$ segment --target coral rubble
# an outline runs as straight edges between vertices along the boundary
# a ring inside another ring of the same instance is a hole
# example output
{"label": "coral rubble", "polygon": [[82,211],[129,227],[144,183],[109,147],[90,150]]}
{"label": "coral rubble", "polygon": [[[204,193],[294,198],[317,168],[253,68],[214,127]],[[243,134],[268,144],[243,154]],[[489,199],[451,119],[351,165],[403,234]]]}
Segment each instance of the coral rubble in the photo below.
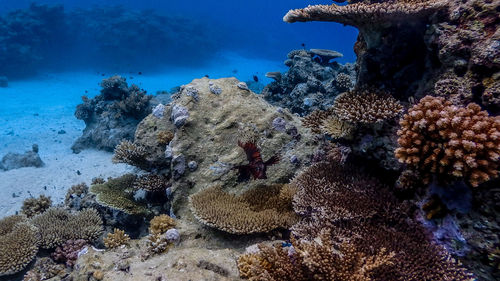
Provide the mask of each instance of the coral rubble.
{"label": "coral rubble", "polygon": [[77,106],[75,113],[76,118],[84,121],[86,126],[81,137],[76,140],[71,149],[76,153],[86,148],[93,147],[110,151],[124,139],[131,140],[135,132],[137,124],[151,111],[150,101],[152,96],[148,95],[142,90],[135,85],[128,86],[125,78],[118,76],[113,76],[101,82],[101,94],[91,99],[85,96],[82,97],[83,103]]}

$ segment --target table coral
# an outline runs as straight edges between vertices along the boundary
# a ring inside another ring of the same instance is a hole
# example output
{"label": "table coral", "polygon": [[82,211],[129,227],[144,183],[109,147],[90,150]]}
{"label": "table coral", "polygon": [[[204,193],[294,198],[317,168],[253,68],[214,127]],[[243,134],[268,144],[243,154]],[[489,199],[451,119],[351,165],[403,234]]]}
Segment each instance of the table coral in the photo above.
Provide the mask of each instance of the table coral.
{"label": "table coral", "polygon": [[0,219],[0,276],[14,274],[24,269],[35,257],[38,251],[39,240],[38,229],[26,220],[26,217],[18,215],[11,216]]}
{"label": "table coral", "polygon": [[435,174],[445,178],[459,179],[463,178],[474,187],[493,178],[498,177],[498,172],[500,152],[500,117],[490,116],[473,102],[466,107],[458,107],[441,97],[426,96],[417,104],[410,109],[400,122],[401,128],[398,132],[399,137],[398,142],[400,147],[395,152],[398,159],[412,169],[417,169],[422,175],[427,183],[431,180],[431,175]]}
{"label": "table coral", "polygon": [[102,234],[102,220],[97,211],[93,209],[85,209],[79,212],[73,213],[61,208],[50,208],[45,212],[36,216],[32,220],[33,224],[39,229],[40,239],[40,246],[45,249],[53,248],[62,244],[71,239],[83,239],[89,242],[96,240]]}
{"label": "table coral", "polygon": [[289,228],[297,219],[291,208],[291,196],[294,192],[289,192],[289,186],[277,184],[269,186],[260,186],[249,190],[239,196],[225,192],[221,188],[216,186],[207,188],[195,194],[190,197],[191,209],[198,220],[204,224],[234,234],[246,234],[262,232],[267,232],[277,228]]}

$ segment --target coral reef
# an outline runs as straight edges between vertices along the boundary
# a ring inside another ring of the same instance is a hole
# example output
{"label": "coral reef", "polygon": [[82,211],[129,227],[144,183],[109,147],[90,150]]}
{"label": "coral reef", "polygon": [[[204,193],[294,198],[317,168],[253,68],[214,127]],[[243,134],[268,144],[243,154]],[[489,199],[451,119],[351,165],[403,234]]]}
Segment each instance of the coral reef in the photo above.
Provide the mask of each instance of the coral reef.
{"label": "coral reef", "polygon": [[138,124],[146,115],[150,113],[152,108],[150,104],[151,96],[139,89],[136,85],[128,86],[125,78],[118,76],[113,76],[104,80],[101,83],[101,94],[91,99],[87,98],[86,96],[82,97],[83,103],[78,105],[75,112],[76,118],[84,121],[86,126],[81,137],[76,140],[71,149],[76,153],[86,148],[92,147],[111,151],[124,139],[131,140]]}
{"label": "coral reef", "polygon": [[115,228],[113,232],[108,233],[106,237],[102,239],[106,248],[115,248],[124,245],[128,244],[128,243],[130,239],[129,235],[127,234],[122,230]]}
{"label": "coral reef", "polygon": [[55,263],[52,259],[47,257],[37,259],[33,268],[28,271],[24,276],[23,281],[41,281],[48,280],[55,277],[65,278],[69,273],[65,265]]}
{"label": "coral reef", "polygon": [[162,175],[150,174],[145,174],[147,175],[142,175],[137,178],[134,183],[134,188],[139,189],[146,190],[152,192],[165,192],[167,188],[169,183],[168,178]]}
{"label": "coral reef", "polygon": [[64,263],[69,267],[73,267],[79,255],[83,248],[87,247],[89,241],[82,239],[78,239],[74,240],[70,239],[60,246],[58,246],[55,250],[51,255],[51,256],[56,262],[60,262]]}
{"label": "coral reef", "polygon": [[37,198],[29,198],[24,200],[21,209],[21,213],[25,215],[29,218],[42,213],[52,206],[52,200],[48,197],[44,195],[41,195]]}
{"label": "coral reef", "polygon": [[337,96],[332,108],[333,113],[341,120],[353,123],[372,123],[379,122],[396,117],[402,112],[403,108],[401,104],[389,94],[383,93],[375,93],[371,91],[357,92],[359,91],[351,91]]}
{"label": "coral reef", "polygon": [[84,183],[80,183],[72,186],[69,188],[66,194],[64,202],[66,206],[79,210],[80,210],[81,202],[83,198],[88,192],[89,187]]}
{"label": "coral reef", "polygon": [[288,109],[293,113],[297,113],[303,116],[308,114],[315,110],[324,110],[330,106],[335,96],[351,88],[353,83],[355,74],[353,64],[348,64],[342,65],[335,62],[329,63],[332,56],[319,55],[313,50],[295,50],[290,52],[285,63],[290,68],[286,73],[282,74],[275,73],[270,75],[274,77],[275,81],[267,85],[262,91],[264,98],[273,105]]}
{"label": "coral reef", "polygon": [[38,251],[39,240],[38,233],[38,229],[28,222],[24,216],[15,215],[13,216],[6,217],[0,220],[0,276],[14,274],[24,269],[35,257]]}
{"label": "coral reef", "polygon": [[0,170],[7,170],[16,169],[24,167],[42,167],[44,164],[39,155],[38,152],[39,149],[37,144],[33,144],[31,151],[27,151],[23,154],[17,153],[8,153],[1,158],[0,165]]}
{"label": "coral reef", "polygon": [[88,242],[91,242],[97,239],[102,233],[102,220],[96,210],[92,209],[86,209],[75,213],[71,213],[66,210],[59,208],[51,208],[43,213],[36,216],[32,219],[33,224],[38,228],[40,236],[40,247],[47,249],[53,248],[62,244],[71,239],[82,239]]}
{"label": "coral reef", "polygon": [[395,152],[397,158],[411,169],[416,169],[424,177],[424,181],[428,183],[433,175],[458,179],[464,178],[470,184],[475,187],[484,182],[497,177],[500,158],[500,117],[491,117],[486,111],[482,111],[479,105],[472,103],[464,107],[458,107],[441,97],[426,96],[417,104],[410,109],[400,122],[402,128],[398,132],[399,137],[398,142],[400,147]]}
{"label": "coral reef", "polygon": [[230,233],[239,234],[246,234],[262,232],[267,232],[277,228],[287,228],[296,222],[296,217],[291,207],[291,199],[294,193],[289,191],[288,185],[272,185],[270,186],[261,186],[253,188],[238,196],[225,192],[219,187],[211,187],[203,190],[195,194],[190,197],[191,209],[198,220],[204,224]]}

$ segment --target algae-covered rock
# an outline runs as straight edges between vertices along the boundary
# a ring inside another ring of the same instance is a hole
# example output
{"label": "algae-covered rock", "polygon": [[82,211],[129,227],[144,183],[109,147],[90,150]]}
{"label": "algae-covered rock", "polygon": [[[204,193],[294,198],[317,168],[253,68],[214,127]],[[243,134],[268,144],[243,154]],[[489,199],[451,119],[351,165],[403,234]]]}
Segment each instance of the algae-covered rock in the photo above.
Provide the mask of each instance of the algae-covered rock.
{"label": "algae-covered rock", "polygon": [[[173,102],[165,108],[164,117],[160,118],[149,115],[138,126],[135,143],[153,148],[158,157],[165,157],[165,153],[160,154],[160,147],[152,143],[154,132],[160,130],[173,130],[175,136],[170,142],[167,150],[171,151],[173,159],[183,158],[183,161],[172,161],[172,170],[176,170],[172,184],[174,213],[178,216],[184,216],[190,213],[187,208],[187,196],[210,186],[219,185],[223,189],[230,188],[230,192],[241,192],[251,186],[259,184],[287,183],[297,170],[309,163],[317,144],[310,141],[311,137],[304,137],[310,132],[302,126],[299,117],[269,104],[259,95],[238,86],[240,82],[234,78],[226,78],[214,80],[203,78],[192,81],[189,85],[183,86],[178,94],[173,96]],[[244,150],[238,145],[238,141],[244,142],[251,141],[258,147],[264,160],[270,159],[273,155],[278,155],[281,160],[277,163],[267,168],[267,179],[252,180],[245,182],[238,182],[238,171],[235,166],[249,164]],[[174,124],[179,115],[171,113],[173,108],[183,108],[187,117],[177,129]],[[197,163],[197,169],[181,169],[178,162],[189,163],[193,161]],[[276,130],[272,122],[277,118],[283,119],[284,130]],[[216,86],[221,89],[220,94],[216,95],[209,90]]]}

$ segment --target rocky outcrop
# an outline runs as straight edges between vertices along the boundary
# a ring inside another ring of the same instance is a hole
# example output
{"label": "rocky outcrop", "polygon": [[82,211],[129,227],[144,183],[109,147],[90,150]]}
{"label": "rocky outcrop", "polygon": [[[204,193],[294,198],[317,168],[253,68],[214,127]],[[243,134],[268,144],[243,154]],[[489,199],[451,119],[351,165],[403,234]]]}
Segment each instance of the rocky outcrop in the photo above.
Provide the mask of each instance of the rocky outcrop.
{"label": "rocky outcrop", "polygon": [[269,84],[263,89],[262,94],[267,101],[276,106],[287,108],[293,113],[297,113],[303,116],[315,110],[319,109],[323,110],[330,106],[337,95],[348,90],[353,87],[355,80],[355,76],[354,65],[348,63],[343,65],[331,60],[343,55],[335,51],[316,49],[311,50],[293,50],[288,55],[288,59],[283,63],[290,68],[286,73],[282,74],[278,72],[271,72],[266,75],[276,81]]}
{"label": "rocky outcrop", "polygon": [[91,99],[85,96],[82,97],[83,103],[78,105],[75,114],[76,118],[84,121],[86,126],[81,137],[76,140],[72,147],[73,152],[78,153],[84,149],[89,148],[94,148],[112,151],[123,139],[132,140],[138,123],[151,111],[150,101],[152,97],[135,85],[128,86],[125,78],[117,75],[101,81],[101,94]]}
{"label": "rocky outcrop", "polygon": [[0,164],[0,170],[7,170],[16,169],[24,167],[42,167],[44,164],[40,157],[38,153],[38,145],[34,144],[31,151],[27,151],[23,154],[17,153],[8,153],[1,159]]}

